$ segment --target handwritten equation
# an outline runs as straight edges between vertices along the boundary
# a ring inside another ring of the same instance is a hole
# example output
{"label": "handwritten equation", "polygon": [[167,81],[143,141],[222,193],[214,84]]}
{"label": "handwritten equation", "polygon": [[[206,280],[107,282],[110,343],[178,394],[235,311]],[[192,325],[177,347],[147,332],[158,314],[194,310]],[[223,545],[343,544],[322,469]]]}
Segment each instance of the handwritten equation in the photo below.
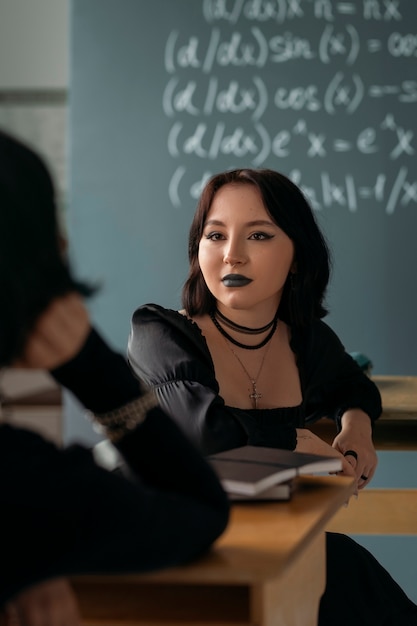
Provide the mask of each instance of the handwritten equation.
{"label": "handwritten equation", "polygon": [[259,121],[271,102],[277,110],[307,111],[315,113],[324,110],[331,116],[341,109],[350,115],[357,111],[364,98],[382,98],[404,104],[412,104],[417,102],[417,79],[401,81],[399,85],[385,84],[373,84],[366,86],[359,74],[347,75],[343,72],[336,72],[324,89],[313,83],[293,87],[275,86],[272,81],[266,82],[261,75],[255,75],[243,81],[229,80],[223,88],[220,84],[220,79],[214,75],[206,82],[189,80],[185,83],[178,77],[171,78],[166,85],[162,100],[163,109],[166,116],[173,117],[177,114],[184,113],[194,117],[199,116],[209,117],[214,113],[240,115],[249,113],[253,121]]}
{"label": "handwritten equation", "polygon": [[358,0],[352,1],[320,0],[214,0],[203,0],[203,13],[205,20],[209,23],[223,21],[234,24],[243,19],[253,22],[264,22],[268,20],[272,20],[280,24],[286,21],[304,19],[308,17],[328,21],[333,21],[339,16],[352,16],[361,15],[364,20],[375,20],[389,22],[403,19],[398,0]]}
{"label": "handwritten equation", "polygon": [[[357,183],[353,174],[349,173],[337,178],[326,170],[320,171],[316,186],[305,183],[301,170],[294,170],[288,175],[301,189],[309,200],[313,209],[317,211],[338,207],[344,208],[354,214],[358,209],[360,202],[372,200],[383,207],[386,214],[391,215],[399,208],[417,205],[417,179],[411,175],[406,167],[400,167],[390,185],[387,175],[379,172],[371,184]],[[169,183],[169,197],[173,207],[180,208],[186,198],[198,199],[207,181],[214,172],[206,169],[199,180],[189,180],[190,173],[186,166],[181,165],[175,171]]]}
{"label": "handwritten equation", "polygon": [[[170,33],[165,48],[165,69],[169,74],[188,69],[198,70],[205,74],[209,74],[217,68],[234,67],[238,68],[247,67],[263,68],[268,64],[279,64],[297,60],[328,64],[334,59],[343,59],[348,66],[352,66],[358,58],[361,50],[361,43],[357,28],[348,24],[338,30],[332,25],[326,25],[316,44],[305,38],[288,31],[267,37],[260,27],[254,26],[249,29],[249,33],[236,31],[224,36],[219,28],[213,28],[207,42],[196,35],[188,35],[182,42],[179,31],[174,30]],[[412,33],[402,34],[398,32],[392,32],[385,41],[374,38],[367,39],[362,45],[366,47],[368,51],[373,53],[385,51],[394,58],[405,57],[417,57],[417,35]]]}
{"label": "handwritten equation", "polygon": [[200,122],[189,132],[181,121],[174,123],[168,136],[168,152],[174,158],[190,156],[202,159],[215,160],[223,154],[235,158],[247,158],[255,168],[262,166],[271,155],[280,158],[288,157],[294,149],[310,158],[326,158],[330,152],[343,153],[355,151],[363,155],[372,155],[380,150],[383,143],[389,159],[395,160],[403,155],[414,156],[417,148],[413,129],[405,129],[397,125],[393,116],[389,113],[378,127],[366,127],[355,137],[333,136],[328,138],[324,132],[310,130],[305,120],[299,119],[292,129],[280,129],[276,131],[272,128],[267,128],[260,123],[254,124],[249,131],[243,126],[229,126],[223,121],[208,123]]}

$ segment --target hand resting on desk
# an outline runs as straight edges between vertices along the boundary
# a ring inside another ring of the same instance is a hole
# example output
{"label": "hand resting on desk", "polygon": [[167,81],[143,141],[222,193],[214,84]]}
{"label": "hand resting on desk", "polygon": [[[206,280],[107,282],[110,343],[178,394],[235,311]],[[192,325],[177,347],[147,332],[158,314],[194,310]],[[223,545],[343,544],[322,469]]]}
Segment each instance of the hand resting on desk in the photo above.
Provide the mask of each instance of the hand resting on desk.
{"label": "hand resting on desk", "polygon": [[372,425],[369,416],[363,411],[359,409],[350,409],[344,413],[341,419],[342,430],[335,438],[332,444],[333,448],[344,454],[349,450],[353,450],[356,454],[356,458],[350,454],[345,457],[354,468],[356,477],[358,482],[358,489],[363,489],[371,480],[375,472],[378,460],[372,439]]}
{"label": "hand resting on desk", "polygon": [[295,451],[299,452],[310,453],[335,457],[340,457],[342,464],[342,471],[337,473],[338,475],[356,477],[355,470],[349,462],[348,457],[344,457],[338,450],[331,446],[309,430],[307,429],[297,428],[297,444]]}

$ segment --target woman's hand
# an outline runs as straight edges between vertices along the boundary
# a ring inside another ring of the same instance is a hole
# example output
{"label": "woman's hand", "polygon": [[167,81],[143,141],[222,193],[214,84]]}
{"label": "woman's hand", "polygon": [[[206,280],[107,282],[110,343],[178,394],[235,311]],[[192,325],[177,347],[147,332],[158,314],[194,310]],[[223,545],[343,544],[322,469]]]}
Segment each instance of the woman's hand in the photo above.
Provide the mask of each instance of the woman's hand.
{"label": "woman's hand", "polygon": [[310,453],[327,456],[339,457],[342,462],[342,470],[337,474],[340,475],[355,477],[356,476],[355,471],[351,464],[348,461],[347,457],[345,457],[335,448],[331,446],[309,430],[297,428],[297,444],[295,451],[299,452]]}
{"label": "woman's hand", "polygon": [[371,421],[368,415],[360,409],[351,409],[344,413],[341,420],[342,428],[341,432],[337,435],[332,444],[333,448],[343,454],[354,470],[358,483],[358,489],[363,489],[371,480],[375,472],[378,460],[372,439],[372,430]]}
{"label": "woman's hand", "polygon": [[7,626],[80,626],[81,622],[76,597],[68,581],[62,578],[57,578],[34,585],[18,594],[7,606],[3,616],[3,623]]}
{"label": "woman's hand", "polygon": [[90,330],[90,323],[88,313],[80,296],[76,293],[69,293],[52,302],[46,310],[38,319],[24,349],[22,356],[13,365],[17,367],[46,369],[51,370],[67,362],[77,354],[83,345]]}

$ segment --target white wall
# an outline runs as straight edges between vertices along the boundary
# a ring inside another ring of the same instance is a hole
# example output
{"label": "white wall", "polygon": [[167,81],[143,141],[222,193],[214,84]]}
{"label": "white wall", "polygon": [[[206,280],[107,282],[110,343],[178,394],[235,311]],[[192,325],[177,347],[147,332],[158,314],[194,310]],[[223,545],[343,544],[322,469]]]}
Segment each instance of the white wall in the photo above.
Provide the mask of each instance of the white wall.
{"label": "white wall", "polygon": [[0,0],[0,89],[66,89],[68,85],[68,43],[69,39],[68,16],[68,6],[69,0]]}

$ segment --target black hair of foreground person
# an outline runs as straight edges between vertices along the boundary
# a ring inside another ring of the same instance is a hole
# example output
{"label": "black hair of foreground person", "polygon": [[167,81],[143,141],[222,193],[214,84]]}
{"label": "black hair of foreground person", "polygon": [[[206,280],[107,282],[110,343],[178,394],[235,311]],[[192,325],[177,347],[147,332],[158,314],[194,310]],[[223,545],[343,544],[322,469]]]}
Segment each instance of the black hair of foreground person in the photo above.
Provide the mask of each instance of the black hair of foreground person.
{"label": "black hair of foreground person", "polygon": [[[107,572],[148,571],[189,561],[201,555],[225,529],[228,519],[228,501],[213,471],[170,419],[158,407],[152,393],[144,392],[122,356],[114,352],[93,328],[78,292],[82,291],[62,256],[52,183],[46,167],[34,151],[0,131],[0,283],[2,302],[0,309],[0,365],[12,366],[16,360],[40,368],[45,359],[33,348],[42,345],[52,360],[51,374],[86,406],[118,448],[132,474],[131,480],[97,466],[90,451],[77,444],[61,450],[33,432],[0,423],[0,612],[9,602],[17,606],[23,596],[41,582],[72,574]],[[62,343],[71,350],[71,358],[61,359]],[[74,336],[83,340],[73,348],[71,343]]]}
{"label": "black hair of foreground person", "polygon": [[45,164],[32,150],[0,131],[0,292],[2,296],[2,305],[0,309],[0,345],[1,365],[12,361],[22,348],[35,321],[53,299],[74,290],[88,296],[92,289],[76,280],[63,253],[63,241],[60,234],[53,183]]}

